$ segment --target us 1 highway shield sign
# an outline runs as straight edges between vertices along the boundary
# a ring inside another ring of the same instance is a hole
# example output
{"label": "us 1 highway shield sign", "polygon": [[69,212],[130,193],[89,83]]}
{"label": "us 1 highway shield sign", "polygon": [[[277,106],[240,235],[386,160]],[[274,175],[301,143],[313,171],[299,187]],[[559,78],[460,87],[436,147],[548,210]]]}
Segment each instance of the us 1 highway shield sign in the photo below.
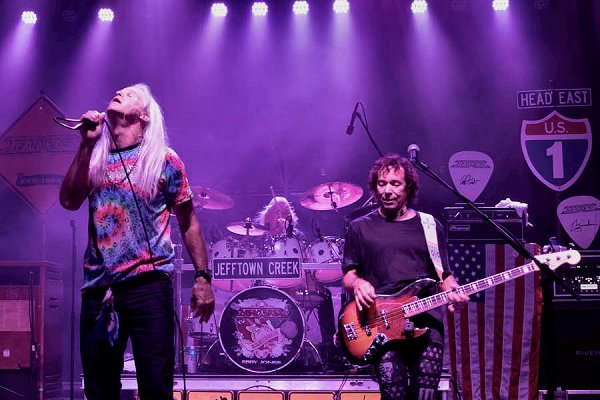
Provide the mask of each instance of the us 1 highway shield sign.
{"label": "us 1 highway shield sign", "polygon": [[590,156],[592,145],[592,134],[588,119],[573,119],[565,117],[558,112],[554,111],[542,119],[533,121],[523,120],[521,128],[521,147],[528,166],[535,176],[547,186],[556,191],[563,191],[576,182],[584,169]]}

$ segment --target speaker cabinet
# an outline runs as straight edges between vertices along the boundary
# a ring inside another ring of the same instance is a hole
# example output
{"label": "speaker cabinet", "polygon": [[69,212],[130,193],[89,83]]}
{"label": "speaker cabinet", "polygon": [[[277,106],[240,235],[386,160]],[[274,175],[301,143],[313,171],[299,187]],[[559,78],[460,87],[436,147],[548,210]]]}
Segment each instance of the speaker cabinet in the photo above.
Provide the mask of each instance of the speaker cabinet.
{"label": "speaker cabinet", "polygon": [[[555,384],[563,389],[578,390],[600,390],[600,384],[599,374],[600,368],[600,301],[571,301],[567,302],[556,302],[552,303],[554,344],[552,347],[554,354]],[[546,354],[542,354],[541,373],[544,378]],[[542,379],[542,387],[546,389],[546,379]],[[549,327],[542,327],[543,331]]]}
{"label": "speaker cabinet", "polygon": [[[0,392],[0,398],[7,400],[18,399],[59,399],[62,394],[62,378],[63,335],[65,324],[63,310],[63,282],[62,271],[56,264],[43,261],[0,261],[0,385],[7,390]],[[32,341],[36,344],[32,352]]]}

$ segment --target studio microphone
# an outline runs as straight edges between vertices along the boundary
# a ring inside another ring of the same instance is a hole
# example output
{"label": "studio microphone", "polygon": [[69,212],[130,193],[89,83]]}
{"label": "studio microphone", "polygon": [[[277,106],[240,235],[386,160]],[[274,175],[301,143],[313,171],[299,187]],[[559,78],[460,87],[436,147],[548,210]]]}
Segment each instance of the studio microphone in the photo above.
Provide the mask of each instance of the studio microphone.
{"label": "studio microphone", "polygon": [[408,150],[409,160],[412,162],[419,162],[419,155],[420,149],[418,145],[416,144],[412,144],[408,146]]}
{"label": "studio microphone", "polygon": [[358,101],[355,105],[351,118],[350,122],[346,130],[346,134],[348,135],[352,135],[354,128],[355,119],[358,113],[357,111],[359,104],[359,102]]}
{"label": "studio microphone", "polygon": [[87,118],[83,118],[77,119],[61,117],[55,117],[54,120],[55,122],[64,127],[71,130],[78,130],[82,129],[89,130],[94,130],[99,124],[99,122],[95,122]]}

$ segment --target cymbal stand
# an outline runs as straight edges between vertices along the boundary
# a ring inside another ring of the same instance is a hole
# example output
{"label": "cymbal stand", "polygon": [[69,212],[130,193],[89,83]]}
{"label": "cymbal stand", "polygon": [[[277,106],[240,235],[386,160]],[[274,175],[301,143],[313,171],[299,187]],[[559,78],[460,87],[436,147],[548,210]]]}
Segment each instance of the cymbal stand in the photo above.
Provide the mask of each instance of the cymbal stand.
{"label": "cymbal stand", "polygon": [[310,328],[308,322],[312,314],[319,322],[318,316],[315,311],[317,307],[314,307],[310,300],[311,292],[311,284],[315,284],[316,280],[313,270],[306,270],[305,273],[306,290],[301,292],[302,298],[299,303],[304,314],[305,328],[304,326],[305,332],[303,343],[302,342],[301,354],[306,367],[307,360],[306,355],[305,344],[312,348],[316,356],[318,363],[323,367],[323,360],[319,352],[316,347],[306,336]]}

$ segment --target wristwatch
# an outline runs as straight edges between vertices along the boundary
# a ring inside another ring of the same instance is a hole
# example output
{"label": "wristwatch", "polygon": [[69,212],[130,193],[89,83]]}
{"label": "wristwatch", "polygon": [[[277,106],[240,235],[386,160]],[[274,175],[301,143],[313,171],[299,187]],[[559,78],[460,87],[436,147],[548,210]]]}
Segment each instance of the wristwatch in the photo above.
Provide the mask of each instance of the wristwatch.
{"label": "wristwatch", "polygon": [[209,283],[213,282],[212,281],[212,271],[209,269],[204,269],[200,270],[196,270],[194,275],[194,279],[197,279],[198,277],[202,277]]}

